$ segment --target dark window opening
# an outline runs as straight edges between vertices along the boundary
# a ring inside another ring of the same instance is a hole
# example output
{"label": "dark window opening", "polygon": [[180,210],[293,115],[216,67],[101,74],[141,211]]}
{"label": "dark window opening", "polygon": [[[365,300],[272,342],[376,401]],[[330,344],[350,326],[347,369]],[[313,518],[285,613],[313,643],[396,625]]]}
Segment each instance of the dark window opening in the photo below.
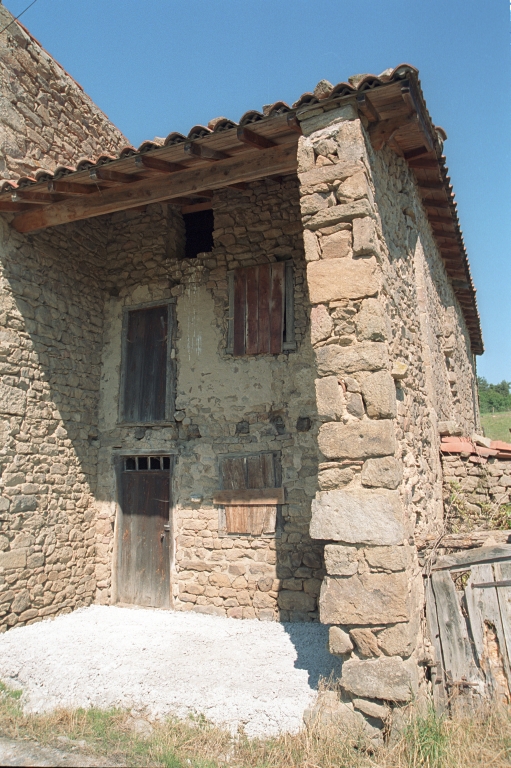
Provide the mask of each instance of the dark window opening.
{"label": "dark window opening", "polygon": [[161,468],[160,465],[160,458],[158,457],[150,457],[150,469],[153,470],[158,470]]}
{"label": "dark window opening", "polygon": [[212,209],[202,211],[198,211],[182,215],[185,226],[185,234],[186,238],[185,249],[185,258],[196,258],[199,253],[208,253],[212,251],[213,247],[213,240],[214,218]]}
{"label": "dark window opening", "polygon": [[136,470],[137,467],[135,458],[128,458],[127,460],[126,458],[125,468],[127,471]]}
{"label": "dark window opening", "polygon": [[148,457],[139,457],[138,460],[138,469],[141,470],[147,470],[148,468]]}
{"label": "dark window opening", "polygon": [[163,457],[163,469],[165,470],[170,469],[170,457]]}

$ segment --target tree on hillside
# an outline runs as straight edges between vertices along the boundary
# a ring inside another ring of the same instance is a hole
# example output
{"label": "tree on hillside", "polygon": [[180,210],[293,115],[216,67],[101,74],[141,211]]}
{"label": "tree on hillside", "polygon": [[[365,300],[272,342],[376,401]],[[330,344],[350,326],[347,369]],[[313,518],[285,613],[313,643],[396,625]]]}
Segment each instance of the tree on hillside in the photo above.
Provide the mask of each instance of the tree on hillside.
{"label": "tree on hillside", "polygon": [[503,380],[498,384],[491,384],[483,377],[478,377],[477,381],[479,392],[479,401],[481,413],[511,411],[511,393],[510,395],[511,382]]}

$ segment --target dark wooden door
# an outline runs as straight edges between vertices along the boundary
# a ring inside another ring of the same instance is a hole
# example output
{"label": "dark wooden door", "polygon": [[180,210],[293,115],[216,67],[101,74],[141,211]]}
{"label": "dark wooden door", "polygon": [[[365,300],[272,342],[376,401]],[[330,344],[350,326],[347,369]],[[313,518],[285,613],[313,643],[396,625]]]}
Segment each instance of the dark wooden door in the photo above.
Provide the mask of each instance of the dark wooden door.
{"label": "dark wooden door", "polygon": [[[169,519],[170,497],[170,468],[162,469],[126,469],[126,462],[121,475],[121,531],[120,556],[118,574],[118,601],[125,603],[164,608],[170,607],[170,528]],[[154,461],[151,457],[147,463]],[[165,464],[170,464],[167,458]]]}

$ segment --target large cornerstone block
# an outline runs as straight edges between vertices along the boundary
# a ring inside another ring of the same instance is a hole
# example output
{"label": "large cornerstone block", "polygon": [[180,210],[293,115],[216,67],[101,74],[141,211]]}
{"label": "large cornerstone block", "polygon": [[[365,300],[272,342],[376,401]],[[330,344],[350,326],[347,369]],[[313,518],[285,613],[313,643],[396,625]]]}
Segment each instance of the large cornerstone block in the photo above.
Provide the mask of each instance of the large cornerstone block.
{"label": "large cornerstone block", "polygon": [[326,577],[322,584],[319,604],[321,622],[325,624],[358,625],[376,625],[403,622],[409,618],[408,603],[408,577],[405,572],[391,574],[375,573],[356,574],[350,577]]}
{"label": "large cornerstone block", "polygon": [[396,545],[402,543],[405,535],[403,525],[401,504],[398,492],[386,491],[371,491],[363,489],[341,489],[319,492],[312,502],[312,516],[310,528],[312,538],[351,543],[361,543],[373,545]]}
{"label": "large cornerstone block", "polygon": [[345,347],[333,344],[326,345],[316,350],[316,356],[319,375],[326,375],[333,374],[338,375],[355,373],[361,371],[376,371],[387,367],[389,362],[386,346],[383,342],[366,342]]}
{"label": "large cornerstone block", "polygon": [[358,299],[373,296],[377,293],[379,288],[376,270],[376,263],[374,259],[369,260],[363,259],[356,260],[345,258],[343,259],[328,259],[309,262],[307,266],[307,278],[311,303],[315,304],[337,300],[348,299]]}
{"label": "large cornerstone block", "polygon": [[413,662],[405,662],[399,657],[381,657],[375,660],[366,660],[351,659],[343,663],[341,684],[344,689],[356,695],[366,697],[398,702],[408,702],[417,689],[417,669]]}
{"label": "large cornerstone block", "polygon": [[395,438],[393,420],[384,420],[372,421],[368,420],[345,424],[337,422],[329,422],[320,427],[318,438],[318,445],[324,456],[330,459],[363,459],[380,456],[392,455],[395,451]]}

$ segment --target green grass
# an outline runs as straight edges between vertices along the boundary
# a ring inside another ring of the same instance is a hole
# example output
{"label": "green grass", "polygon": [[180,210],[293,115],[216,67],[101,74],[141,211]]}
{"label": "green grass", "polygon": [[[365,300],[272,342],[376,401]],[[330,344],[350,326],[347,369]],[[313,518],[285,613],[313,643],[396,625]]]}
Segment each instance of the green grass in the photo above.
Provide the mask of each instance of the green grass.
{"label": "green grass", "polygon": [[481,421],[484,431],[484,435],[494,440],[501,440],[505,442],[511,443],[511,411],[505,412],[487,413],[481,414]]}
{"label": "green grass", "polygon": [[451,719],[437,716],[432,708],[405,714],[405,726],[400,738],[385,746],[370,748],[334,725],[324,724],[319,720],[296,733],[269,738],[249,739],[241,730],[236,736],[210,723],[202,715],[181,720],[174,718],[152,723],[145,737],[135,731],[133,717],[129,712],[116,709],[106,710],[92,709],[62,710],[40,715],[23,713],[21,692],[10,689],[0,682],[0,735],[15,739],[27,739],[67,751],[71,747],[78,747],[87,753],[121,766],[161,768],[490,768],[505,768],[511,766],[511,714],[508,709],[493,708]]}

